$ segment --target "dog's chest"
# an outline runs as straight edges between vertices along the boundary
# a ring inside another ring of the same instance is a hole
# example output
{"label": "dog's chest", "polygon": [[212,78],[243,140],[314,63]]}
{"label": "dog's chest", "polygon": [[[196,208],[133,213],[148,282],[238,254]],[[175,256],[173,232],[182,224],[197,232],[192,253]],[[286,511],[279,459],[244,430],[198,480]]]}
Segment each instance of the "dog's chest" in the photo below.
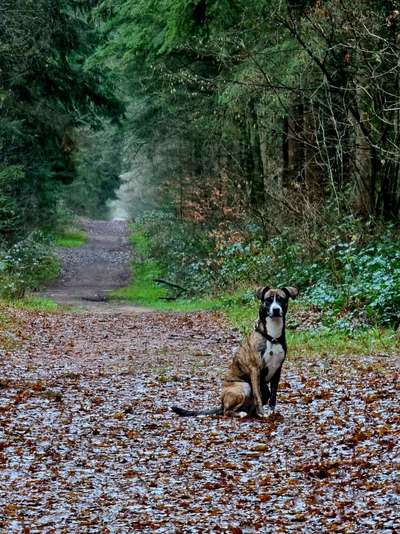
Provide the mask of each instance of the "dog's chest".
{"label": "dog's chest", "polygon": [[271,380],[276,371],[280,368],[285,358],[285,352],[281,344],[273,344],[267,341],[267,345],[262,357],[263,361],[263,365],[267,372],[265,379],[267,382]]}

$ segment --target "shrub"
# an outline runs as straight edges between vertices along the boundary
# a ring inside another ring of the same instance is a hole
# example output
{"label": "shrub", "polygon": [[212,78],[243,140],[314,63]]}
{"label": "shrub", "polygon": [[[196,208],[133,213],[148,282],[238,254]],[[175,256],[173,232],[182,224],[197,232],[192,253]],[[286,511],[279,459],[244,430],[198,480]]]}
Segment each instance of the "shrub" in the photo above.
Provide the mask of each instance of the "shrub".
{"label": "shrub", "polygon": [[4,245],[16,238],[22,227],[22,217],[21,212],[18,208],[14,189],[19,186],[25,175],[23,166],[13,165],[12,166],[0,167],[0,245]]}
{"label": "shrub", "polygon": [[36,231],[31,233],[28,237],[12,246],[0,259],[0,293],[2,297],[9,298],[21,298],[25,295],[26,291],[36,289],[44,282],[57,276],[59,269],[59,263],[51,253],[49,245],[49,238],[45,237],[41,232]]}
{"label": "shrub", "polygon": [[326,324],[348,329],[373,323],[396,324],[399,320],[400,298],[400,241],[393,228],[368,232],[368,225],[349,217],[333,227],[321,225],[319,248],[311,252],[304,242],[298,240],[295,229],[288,229],[280,235],[266,239],[261,229],[255,225],[243,225],[240,232],[227,226],[216,241],[214,233],[198,226],[176,220],[173,215],[153,212],[139,221],[136,226],[144,235],[148,244],[146,255],[156,260],[166,276],[192,290],[192,295],[211,294],[217,291],[231,291],[264,283],[277,286],[289,284],[296,285],[302,290],[303,299],[306,303],[323,310]]}
{"label": "shrub", "polygon": [[[336,313],[342,316],[341,324],[346,325],[344,317],[361,322],[380,322],[384,324],[393,324],[399,320],[400,300],[400,241],[394,238],[390,232],[386,232],[369,240],[365,244],[360,244],[355,241],[335,243],[329,248],[324,267],[328,274],[322,284],[311,286],[306,292],[307,299],[314,304],[319,305],[329,304]],[[334,269],[328,270],[329,264],[334,265]]]}
{"label": "shrub", "polygon": [[185,286],[197,293],[201,293],[209,289],[210,285],[208,278],[210,273],[203,279],[201,271],[207,273],[207,267],[203,270],[203,262],[207,262],[211,252],[211,244],[205,232],[196,225],[185,221],[179,221],[170,213],[152,211],[148,213],[134,224],[136,240],[139,240],[138,234],[142,233],[145,238],[145,250],[141,250],[139,244],[139,253],[155,259],[165,276],[172,281],[183,282]]}

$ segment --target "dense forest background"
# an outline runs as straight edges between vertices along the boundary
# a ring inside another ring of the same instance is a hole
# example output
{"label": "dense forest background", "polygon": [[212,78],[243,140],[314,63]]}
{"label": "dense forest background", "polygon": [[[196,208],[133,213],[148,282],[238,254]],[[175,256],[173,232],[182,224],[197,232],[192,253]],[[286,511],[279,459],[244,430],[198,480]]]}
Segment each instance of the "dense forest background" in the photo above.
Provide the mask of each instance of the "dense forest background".
{"label": "dense forest background", "polygon": [[399,53],[400,1],[338,0],[219,0],[91,0],[4,0],[0,7],[0,246],[7,251],[36,230],[63,225],[72,213],[91,216],[128,216],[136,220],[137,229],[150,241],[150,254],[169,279],[196,293],[233,289],[265,280],[275,283],[296,283],[314,306],[331,304],[336,320],[397,322],[400,303],[399,239],[396,230],[400,209],[400,78]]}

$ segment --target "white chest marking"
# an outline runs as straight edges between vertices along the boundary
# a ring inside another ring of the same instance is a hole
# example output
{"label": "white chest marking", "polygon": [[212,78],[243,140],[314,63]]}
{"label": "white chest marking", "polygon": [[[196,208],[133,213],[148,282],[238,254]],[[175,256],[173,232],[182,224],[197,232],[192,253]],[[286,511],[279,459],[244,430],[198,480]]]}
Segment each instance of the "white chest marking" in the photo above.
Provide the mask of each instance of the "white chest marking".
{"label": "white chest marking", "polygon": [[[267,340],[266,348],[263,355],[263,359],[264,367],[268,368],[268,373],[266,376],[266,380],[268,383],[282,364],[285,358],[285,353],[283,347],[279,344],[274,343],[274,344]],[[281,336],[283,328],[283,322],[282,318],[271,318],[267,317],[267,331],[270,336],[274,338],[278,338]]]}
{"label": "white chest marking", "polygon": [[267,333],[273,338],[278,338],[281,336],[283,328],[283,319],[280,317],[267,317],[266,323]]}
{"label": "white chest marking", "polygon": [[282,364],[285,358],[285,353],[282,346],[278,344],[272,344],[269,342],[267,342],[267,346],[265,351],[263,355],[263,359],[264,367],[268,368],[268,373],[266,376],[266,381],[269,382],[275,373],[279,368]]}

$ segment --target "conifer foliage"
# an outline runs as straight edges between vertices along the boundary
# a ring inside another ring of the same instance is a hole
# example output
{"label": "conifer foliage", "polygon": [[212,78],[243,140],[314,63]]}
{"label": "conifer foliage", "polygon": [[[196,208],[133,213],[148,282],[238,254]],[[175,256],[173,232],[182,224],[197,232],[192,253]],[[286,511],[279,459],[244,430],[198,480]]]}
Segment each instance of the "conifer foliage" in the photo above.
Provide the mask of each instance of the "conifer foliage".
{"label": "conifer foliage", "polygon": [[32,229],[55,221],[63,185],[72,182],[76,175],[73,157],[76,141],[76,127],[84,125],[99,126],[101,116],[117,117],[122,107],[114,95],[114,90],[106,68],[85,68],[86,59],[100,41],[90,15],[94,2],[75,0],[3,0],[0,7],[0,222],[0,238],[3,244],[14,240]]}
{"label": "conifer foliage", "polygon": [[384,321],[396,321],[399,297],[398,240],[395,227],[400,215],[400,73],[398,60],[400,17],[400,2],[313,0],[282,1],[240,0],[231,1],[195,0],[105,0],[96,9],[104,40],[89,62],[94,65],[112,65],[129,102],[127,118],[121,137],[121,156],[125,173],[123,192],[126,210],[135,217],[144,212],[138,227],[151,243],[151,256],[158,261],[167,277],[195,293],[237,289],[265,278],[272,283],[299,283],[303,290],[310,288],[312,305],[335,301],[342,313],[352,312]]}
{"label": "conifer foliage", "polygon": [[[338,213],[350,212],[365,217],[396,219],[400,211],[399,110],[399,2],[309,0],[292,2],[184,0],[145,1],[105,0],[97,11],[104,19],[103,30],[108,42],[96,52],[94,64],[116,63],[128,95],[136,107],[131,123],[138,143],[144,142],[153,161],[166,153],[157,171],[158,182],[174,173],[176,191],[175,201],[181,214],[183,202],[192,202],[194,186],[212,176],[207,195],[213,199],[215,186],[225,178],[244,203],[248,212],[266,216],[264,206],[267,199],[276,208],[287,208],[295,217],[303,212],[302,205],[331,203]],[[287,207],[297,201],[299,208]]]}

